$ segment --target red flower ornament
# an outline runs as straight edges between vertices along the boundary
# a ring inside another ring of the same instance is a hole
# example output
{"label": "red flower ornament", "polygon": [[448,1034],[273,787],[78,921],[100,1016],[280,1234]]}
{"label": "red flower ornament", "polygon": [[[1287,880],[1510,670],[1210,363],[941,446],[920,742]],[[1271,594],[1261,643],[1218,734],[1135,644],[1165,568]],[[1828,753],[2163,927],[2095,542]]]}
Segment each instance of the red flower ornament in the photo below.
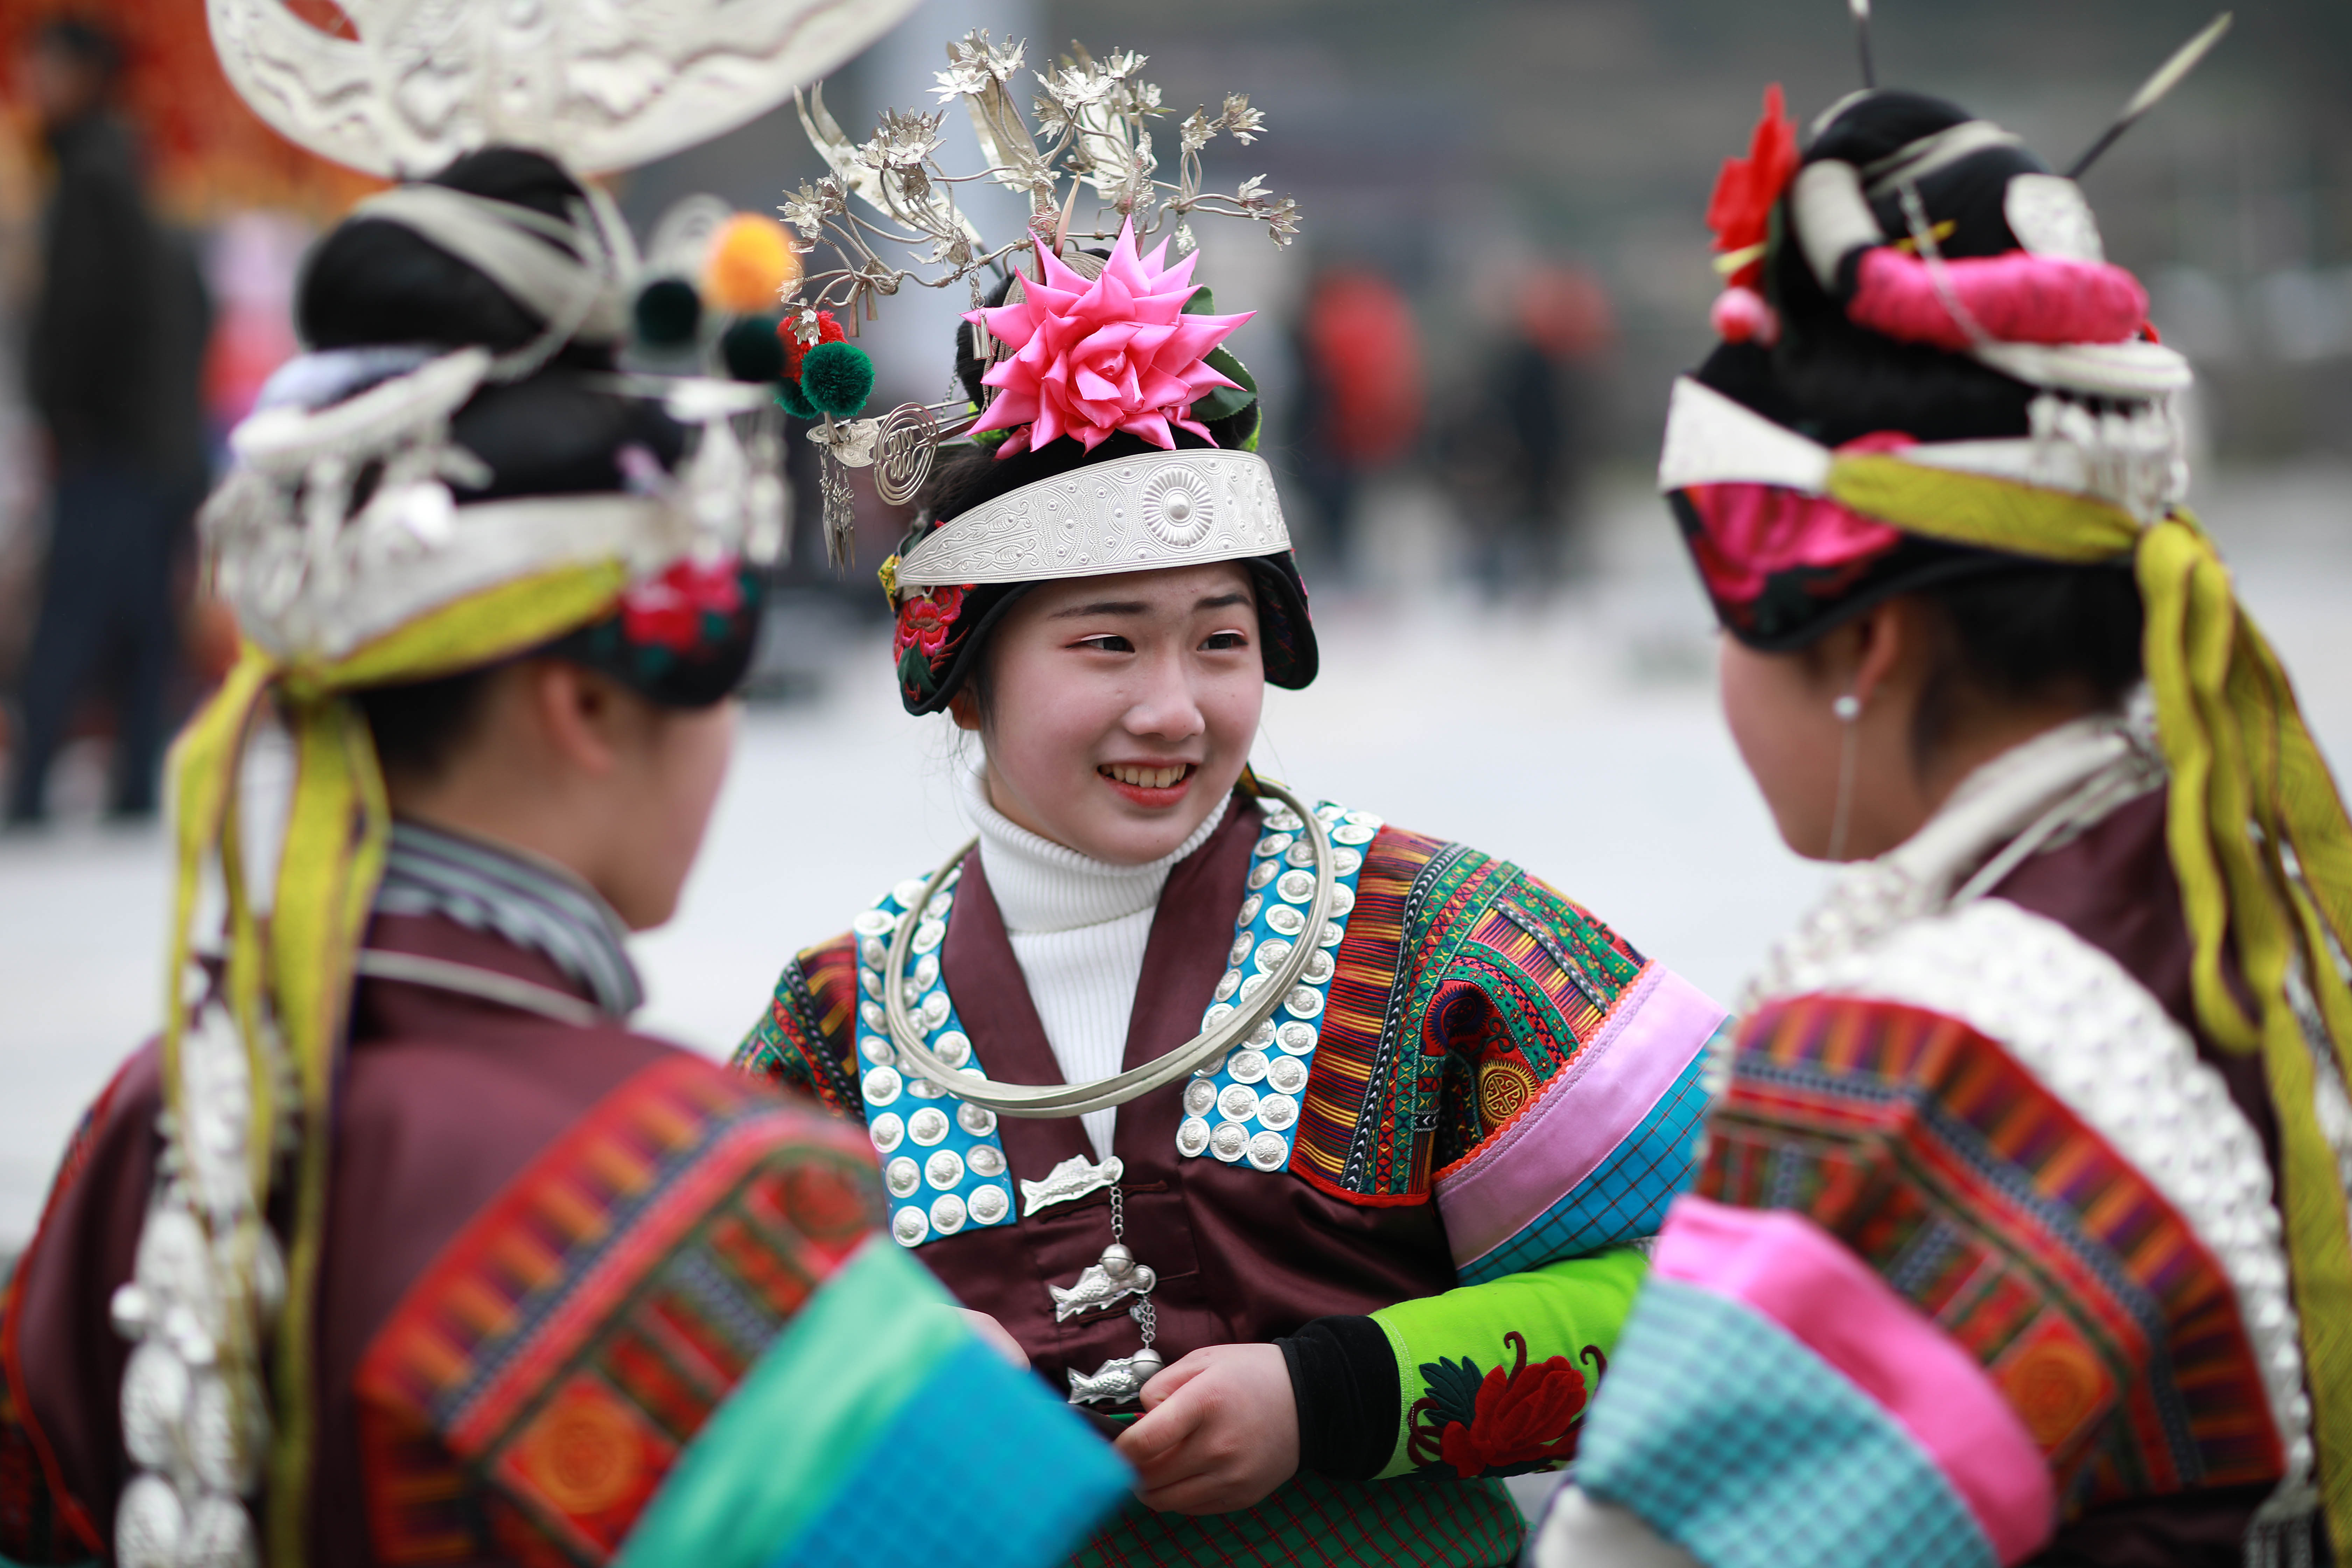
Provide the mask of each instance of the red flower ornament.
{"label": "red flower ornament", "polygon": [[708,564],[682,559],[659,576],[633,586],[623,595],[620,605],[622,631],[631,644],[661,647],[679,655],[691,654],[703,641],[705,616],[732,616],[743,604],[738,562],[730,556]]}
{"label": "red flower ornament", "polygon": [[[1504,1339],[1516,1353],[1508,1371],[1499,1365],[1478,1377],[1473,1394],[1465,1384],[1477,1373],[1474,1362],[1441,1363],[1422,1369],[1433,1392],[1416,1402],[1409,1415],[1408,1456],[1419,1465],[1449,1465],[1460,1479],[1532,1472],[1575,1457],[1591,1385],[1570,1358],[1557,1355],[1529,1365],[1525,1337],[1514,1330]],[[1594,1363],[1596,1378],[1606,1372],[1606,1359],[1596,1346],[1587,1346],[1579,1358]]]}
{"label": "red flower ornament", "polygon": [[1775,82],[1765,90],[1761,118],[1753,131],[1748,157],[1725,159],[1705,219],[1714,235],[1719,269],[1729,268],[1725,282],[1733,287],[1754,289],[1759,281],[1771,211],[1799,167],[1795,128],[1786,112],[1782,89]]}
{"label": "red flower ornament", "polygon": [[920,652],[927,660],[936,658],[949,640],[965,590],[959,586],[940,586],[922,595],[909,595],[899,606],[893,655],[901,659],[909,649]]}

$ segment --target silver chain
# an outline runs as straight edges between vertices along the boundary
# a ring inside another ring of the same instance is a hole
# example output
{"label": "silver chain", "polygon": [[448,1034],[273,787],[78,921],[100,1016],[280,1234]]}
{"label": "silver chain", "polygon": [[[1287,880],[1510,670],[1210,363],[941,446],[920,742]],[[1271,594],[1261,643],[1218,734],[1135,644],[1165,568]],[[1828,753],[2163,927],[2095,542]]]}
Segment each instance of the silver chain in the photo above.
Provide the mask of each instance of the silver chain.
{"label": "silver chain", "polygon": [[1109,1188],[1110,1221],[1114,1242],[1123,1241],[1123,1196],[1121,1189],[1116,1184]]}
{"label": "silver chain", "polygon": [[[1148,1292],[1129,1310],[1130,1317],[1139,1324],[1143,1347],[1149,1349],[1153,1345],[1156,1332],[1156,1313]],[[1109,1189],[1110,1222],[1114,1244],[1123,1243],[1124,1223],[1123,1191],[1118,1185],[1113,1184]]]}

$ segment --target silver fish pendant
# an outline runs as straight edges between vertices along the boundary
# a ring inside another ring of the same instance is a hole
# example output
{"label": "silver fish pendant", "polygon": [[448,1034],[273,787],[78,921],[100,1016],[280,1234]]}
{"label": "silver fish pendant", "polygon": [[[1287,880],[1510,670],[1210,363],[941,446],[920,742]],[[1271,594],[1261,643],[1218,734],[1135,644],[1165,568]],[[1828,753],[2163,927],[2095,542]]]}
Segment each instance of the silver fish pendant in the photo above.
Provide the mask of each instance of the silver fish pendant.
{"label": "silver fish pendant", "polygon": [[1115,1184],[1123,1177],[1123,1163],[1115,1155],[1097,1163],[1082,1156],[1072,1156],[1055,1166],[1044,1181],[1021,1180],[1024,1215],[1034,1215],[1051,1205],[1070,1201]]}
{"label": "silver fish pendant", "polygon": [[1070,1404],[1122,1404],[1138,1398],[1144,1385],[1164,1366],[1164,1358],[1149,1344],[1131,1356],[1109,1359],[1090,1376],[1071,1368],[1067,1373]]}
{"label": "silver fish pendant", "polygon": [[1070,1288],[1047,1285],[1055,1305],[1055,1321],[1059,1322],[1084,1311],[1106,1308],[1131,1295],[1147,1295],[1156,1287],[1156,1273],[1149,1267],[1136,1262],[1128,1248],[1116,1242],[1106,1249],[1098,1264],[1087,1266]]}

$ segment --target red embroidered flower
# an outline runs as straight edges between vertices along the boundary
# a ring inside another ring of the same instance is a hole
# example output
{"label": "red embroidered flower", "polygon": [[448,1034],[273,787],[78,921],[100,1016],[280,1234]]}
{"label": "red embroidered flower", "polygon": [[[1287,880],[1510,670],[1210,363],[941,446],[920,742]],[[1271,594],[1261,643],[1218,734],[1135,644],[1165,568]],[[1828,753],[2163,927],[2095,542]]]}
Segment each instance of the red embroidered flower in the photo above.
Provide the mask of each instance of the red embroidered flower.
{"label": "red embroidered flower", "polygon": [[1524,1336],[1513,1331],[1505,1339],[1516,1350],[1516,1363],[1507,1373],[1499,1366],[1486,1373],[1479,1384],[1471,1424],[1448,1424],[1440,1437],[1440,1455],[1465,1480],[1498,1470],[1551,1463],[1574,1456],[1589,1391],[1585,1377],[1566,1356],[1555,1356],[1529,1366]]}
{"label": "red embroidered flower", "polygon": [[893,656],[902,660],[909,649],[919,651],[927,660],[935,659],[947,644],[966,589],[959,586],[940,586],[924,595],[910,595],[899,605]]}
{"label": "red embroidered flower", "polygon": [[1732,286],[1755,288],[1761,275],[1762,247],[1769,235],[1769,213],[1797,170],[1799,161],[1794,125],[1786,113],[1782,89],[1775,82],[1764,92],[1762,114],[1752,134],[1748,156],[1725,159],[1705,219],[1715,237],[1715,250],[1727,256],[1755,249],[1725,280]]}
{"label": "red embroidered flower", "polygon": [[623,634],[630,642],[642,646],[657,646],[680,654],[691,653],[702,643],[704,616],[732,616],[744,603],[737,562],[731,555],[709,565],[682,559],[661,575],[632,587],[622,595],[620,609]]}
{"label": "red embroidered flower", "polygon": [[795,330],[798,320],[797,313],[788,313],[778,325],[777,332],[784,353],[784,378],[795,383],[799,382],[804,358],[809,350],[823,343],[845,341],[845,331],[830,310],[818,310],[818,336],[815,343],[803,343]]}

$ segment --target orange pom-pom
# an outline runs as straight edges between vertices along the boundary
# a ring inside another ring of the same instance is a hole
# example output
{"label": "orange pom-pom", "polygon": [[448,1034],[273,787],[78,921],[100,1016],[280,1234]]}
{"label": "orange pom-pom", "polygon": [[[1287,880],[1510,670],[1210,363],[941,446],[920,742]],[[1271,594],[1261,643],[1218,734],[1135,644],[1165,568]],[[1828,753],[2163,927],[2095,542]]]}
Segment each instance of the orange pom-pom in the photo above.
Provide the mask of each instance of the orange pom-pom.
{"label": "orange pom-pom", "polygon": [[712,244],[703,279],[704,293],[711,305],[738,315],[775,310],[783,289],[800,276],[800,263],[782,225],[773,219],[751,213],[738,213],[720,228]]}

